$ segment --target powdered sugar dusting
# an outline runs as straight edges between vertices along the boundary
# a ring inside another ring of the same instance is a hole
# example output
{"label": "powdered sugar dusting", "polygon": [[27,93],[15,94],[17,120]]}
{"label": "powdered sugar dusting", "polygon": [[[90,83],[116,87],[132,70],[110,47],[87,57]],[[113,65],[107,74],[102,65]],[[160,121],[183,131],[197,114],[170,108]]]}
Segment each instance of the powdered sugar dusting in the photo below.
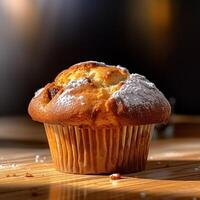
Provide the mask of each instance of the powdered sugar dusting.
{"label": "powdered sugar dusting", "polygon": [[40,95],[44,89],[45,88],[40,88],[40,89],[36,91],[34,97],[36,97]]}
{"label": "powdered sugar dusting", "polygon": [[89,80],[88,79],[84,77],[85,78],[81,78],[76,80],[72,80],[65,86],[68,88],[75,88],[79,87],[83,85],[85,85],[89,83]]}
{"label": "powdered sugar dusting", "polygon": [[57,102],[56,100],[57,105],[65,107],[72,106],[73,106],[75,102],[80,104],[83,105],[85,104],[85,100],[83,96],[76,96],[71,94],[72,91],[77,88],[87,84],[89,83],[89,79],[85,77],[75,80],[71,80],[65,87],[65,89],[63,93],[58,97]]}
{"label": "powdered sugar dusting", "polygon": [[114,67],[127,73],[128,74],[130,74],[128,69],[124,67],[123,67],[120,65],[115,66],[111,65],[107,65],[107,67]]}
{"label": "powdered sugar dusting", "polygon": [[135,107],[140,105],[144,106],[148,109],[149,108],[157,103],[161,103],[165,99],[164,95],[160,92],[154,84],[148,80],[143,76],[138,74],[131,74],[123,86],[119,90],[114,93],[113,93],[111,97],[116,99],[118,103],[119,101],[123,102],[126,107],[131,111],[131,109]]}
{"label": "powdered sugar dusting", "polygon": [[121,70],[127,73],[128,74],[129,74],[129,70],[126,68],[119,65],[117,65],[116,68]]}
{"label": "powdered sugar dusting", "polygon": [[71,96],[68,92],[67,89],[66,91],[62,93],[59,97],[57,101],[58,104],[62,106],[69,106],[74,103],[73,102],[76,98],[75,96]]}
{"label": "powdered sugar dusting", "polygon": [[74,103],[77,102],[81,104],[81,105],[85,104],[84,97],[82,96],[75,96],[70,94],[71,89],[67,89],[58,97],[57,102],[57,103],[59,106],[63,106],[65,107],[69,106],[73,106]]}

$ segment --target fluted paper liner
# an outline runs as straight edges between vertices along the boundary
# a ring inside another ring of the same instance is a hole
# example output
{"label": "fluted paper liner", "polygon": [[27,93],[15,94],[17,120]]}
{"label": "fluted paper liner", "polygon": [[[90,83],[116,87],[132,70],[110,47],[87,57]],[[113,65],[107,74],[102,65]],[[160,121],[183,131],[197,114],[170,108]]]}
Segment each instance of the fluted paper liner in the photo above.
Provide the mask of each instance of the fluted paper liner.
{"label": "fluted paper liner", "polygon": [[119,172],[124,173],[135,172],[140,171],[145,169],[153,127],[153,124],[136,126],[128,126],[108,128],[85,128],[78,126],[65,126],[48,124],[44,124],[49,144],[53,162],[54,162],[57,169],[63,172],[83,174],[98,174]]}

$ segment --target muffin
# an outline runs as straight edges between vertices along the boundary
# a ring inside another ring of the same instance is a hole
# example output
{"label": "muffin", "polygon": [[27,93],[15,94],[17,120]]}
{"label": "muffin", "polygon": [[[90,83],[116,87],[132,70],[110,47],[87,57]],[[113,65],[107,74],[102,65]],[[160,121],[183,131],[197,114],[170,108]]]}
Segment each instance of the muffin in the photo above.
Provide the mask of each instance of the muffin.
{"label": "muffin", "polygon": [[155,124],[167,122],[170,114],[170,106],[167,100],[154,84],[147,80],[144,76],[137,74],[129,74],[128,70],[120,66],[107,65],[100,62],[88,61],[73,65],[59,74],[52,83],[48,83],[45,87],[36,92],[29,105],[28,111],[33,120],[44,123],[52,158],[56,168],[62,172],[82,174],[100,174],[118,172],[125,173],[141,171],[145,169],[152,132]]}

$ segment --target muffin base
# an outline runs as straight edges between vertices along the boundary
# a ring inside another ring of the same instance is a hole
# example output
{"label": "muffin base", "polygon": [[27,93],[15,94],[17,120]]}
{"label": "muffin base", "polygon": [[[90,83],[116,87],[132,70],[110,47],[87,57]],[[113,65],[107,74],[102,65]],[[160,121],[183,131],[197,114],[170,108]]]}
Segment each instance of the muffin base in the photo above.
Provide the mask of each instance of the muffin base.
{"label": "muffin base", "polygon": [[63,172],[79,174],[104,174],[117,172],[124,173],[137,172],[145,169],[153,127],[153,124],[136,126],[129,126],[106,128],[95,128],[76,126],[65,126],[50,124],[44,124],[50,148],[52,159],[55,164],[56,169]]}

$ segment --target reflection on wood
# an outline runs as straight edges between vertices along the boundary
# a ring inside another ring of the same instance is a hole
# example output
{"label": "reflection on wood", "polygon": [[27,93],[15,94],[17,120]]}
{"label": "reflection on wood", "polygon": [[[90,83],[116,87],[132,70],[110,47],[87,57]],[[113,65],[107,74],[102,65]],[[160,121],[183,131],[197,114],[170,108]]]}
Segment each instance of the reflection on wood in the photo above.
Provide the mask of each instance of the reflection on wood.
{"label": "reflection on wood", "polygon": [[[200,139],[173,139],[153,141],[151,146],[148,164],[146,171],[138,173],[122,175],[122,179],[113,181],[110,179],[109,175],[76,175],[61,173],[55,170],[50,158],[49,149],[33,147],[25,149],[20,149],[20,147],[10,148],[1,147],[0,168],[0,199],[48,199],[52,200],[57,199],[61,200],[68,199],[127,199],[159,199],[163,198],[172,199],[191,199],[194,197],[200,197],[200,151],[199,149]],[[33,176],[26,176],[26,172],[32,175]]]}

